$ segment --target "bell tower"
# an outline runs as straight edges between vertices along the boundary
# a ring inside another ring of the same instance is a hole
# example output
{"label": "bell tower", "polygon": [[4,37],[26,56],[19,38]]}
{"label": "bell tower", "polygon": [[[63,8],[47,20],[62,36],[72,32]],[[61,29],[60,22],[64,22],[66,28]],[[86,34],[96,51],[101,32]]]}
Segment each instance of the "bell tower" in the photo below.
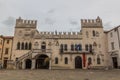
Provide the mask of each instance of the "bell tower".
{"label": "bell tower", "polygon": [[99,16],[95,19],[81,19],[81,24],[82,28],[102,28],[103,27],[102,22],[102,21]]}
{"label": "bell tower", "polygon": [[16,24],[15,28],[36,28],[37,24],[37,21],[35,20],[25,20],[21,19],[21,18],[20,16],[17,20],[16,18]]}

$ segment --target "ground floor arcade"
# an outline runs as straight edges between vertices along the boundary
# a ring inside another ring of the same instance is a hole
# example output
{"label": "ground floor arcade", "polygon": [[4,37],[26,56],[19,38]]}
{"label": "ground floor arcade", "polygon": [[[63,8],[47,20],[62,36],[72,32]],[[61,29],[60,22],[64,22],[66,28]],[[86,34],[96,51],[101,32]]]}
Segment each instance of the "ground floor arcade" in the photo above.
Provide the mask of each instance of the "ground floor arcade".
{"label": "ground floor arcade", "polygon": [[[103,60],[101,59],[97,59],[99,58],[95,59],[98,61],[96,63],[93,56],[93,55],[80,54],[78,55],[79,54],[75,55],[68,55],[68,57],[62,57],[65,55],[60,56],[63,58],[61,62],[61,58],[59,57],[52,57],[50,53],[49,55],[47,54],[38,54],[32,58],[27,58],[23,60],[23,61],[16,64],[16,68],[19,69],[60,69],[61,67],[65,69],[86,69],[90,67],[90,66],[94,66],[95,64],[95,63],[99,65],[97,66],[104,66],[103,64]],[[62,64],[59,63],[62,62]],[[92,57],[89,57],[90,56]]]}

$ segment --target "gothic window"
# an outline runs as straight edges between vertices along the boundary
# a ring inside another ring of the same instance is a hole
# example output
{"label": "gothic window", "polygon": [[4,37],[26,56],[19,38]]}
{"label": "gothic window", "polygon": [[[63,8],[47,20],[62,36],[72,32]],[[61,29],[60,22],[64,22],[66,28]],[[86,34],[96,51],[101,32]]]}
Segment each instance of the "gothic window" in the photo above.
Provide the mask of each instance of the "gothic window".
{"label": "gothic window", "polygon": [[46,43],[44,42],[42,42],[41,46],[42,47],[40,48],[45,50],[46,48]]}
{"label": "gothic window", "polygon": [[74,46],[75,45],[71,44],[71,51],[74,51]]}
{"label": "gothic window", "polygon": [[24,49],[24,43],[22,41],[21,48],[23,51]]}
{"label": "gothic window", "polygon": [[92,45],[90,43],[89,48],[90,52],[92,52]]}
{"label": "gothic window", "polygon": [[91,64],[92,64],[92,60],[90,56],[88,59],[88,63]]}
{"label": "gothic window", "polygon": [[29,49],[28,48],[28,43],[26,41],[25,46],[25,50]]}
{"label": "gothic window", "polygon": [[66,56],[64,62],[65,60],[65,64],[68,64],[68,58]]}
{"label": "gothic window", "polygon": [[20,42],[18,42],[17,45],[17,49],[20,50]]}
{"label": "gothic window", "polygon": [[58,58],[56,56],[55,60],[55,64],[58,64]]}
{"label": "gothic window", "polygon": [[30,41],[29,46],[29,50],[31,50],[32,49],[32,45]]}
{"label": "gothic window", "polygon": [[88,51],[89,49],[88,44],[85,45],[85,50]]}
{"label": "gothic window", "polygon": [[77,52],[78,49],[78,45],[76,43],[75,45],[75,49]]}
{"label": "gothic window", "polygon": [[97,64],[101,64],[101,61],[99,55],[97,58]]}
{"label": "gothic window", "polygon": [[81,51],[82,51],[82,45],[80,43],[78,46],[78,50]]}
{"label": "gothic window", "polygon": [[95,37],[95,31],[93,29],[92,35],[93,33],[93,37]]}
{"label": "gothic window", "polygon": [[63,44],[61,44],[60,47],[60,51],[62,54],[63,50]]}
{"label": "gothic window", "polygon": [[64,50],[67,51],[67,44],[65,44],[64,47],[65,47]]}

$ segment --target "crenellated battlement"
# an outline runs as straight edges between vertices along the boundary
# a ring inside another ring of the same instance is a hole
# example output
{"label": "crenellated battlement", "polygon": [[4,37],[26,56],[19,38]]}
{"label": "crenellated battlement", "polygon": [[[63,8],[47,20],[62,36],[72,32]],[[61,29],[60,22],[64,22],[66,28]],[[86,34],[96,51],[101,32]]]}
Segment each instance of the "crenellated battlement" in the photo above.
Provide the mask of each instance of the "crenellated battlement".
{"label": "crenellated battlement", "polygon": [[82,33],[80,32],[38,32],[40,33],[36,35],[35,38],[42,38],[44,36],[46,38],[82,38],[81,35],[82,37]]}
{"label": "crenellated battlement", "polygon": [[94,27],[95,28],[99,28],[104,27],[102,25],[102,21],[99,17],[98,15],[97,19],[81,19],[81,24],[82,28],[89,28]]}
{"label": "crenellated battlement", "polygon": [[16,18],[16,27],[29,28],[27,27],[36,28],[37,24],[37,20],[25,20],[21,19],[21,18],[20,16],[17,20]]}
{"label": "crenellated battlement", "polygon": [[79,32],[39,32],[40,35],[78,35],[82,33]]}

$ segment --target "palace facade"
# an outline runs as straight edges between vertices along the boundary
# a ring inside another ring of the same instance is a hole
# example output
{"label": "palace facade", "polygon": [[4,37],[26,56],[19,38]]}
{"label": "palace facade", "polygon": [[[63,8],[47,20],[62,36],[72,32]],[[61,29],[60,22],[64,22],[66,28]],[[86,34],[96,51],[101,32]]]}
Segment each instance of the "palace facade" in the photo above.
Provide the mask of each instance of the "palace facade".
{"label": "palace facade", "polygon": [[[112,43],[108,40],[109,38],[108,34],[109,36],[110,31],[104,31],[103,28],[102,20],[98,17],[95,19],[81,19],[81,28],[80,32],[39,32],[37,29],[37,21],[35,20],[25,20],[21,18],[16,19],[16,22],[14,35],[12,47],[10,47],[12,52],[9,54],[11,55],[9,59],[7,59],[7,68],[10,69],[77,69],[75,68],[79,69],[98,68],[107,68],[109,67],[118,68],[120,66],[113,60],[118,60],[119,57],[116,58],[118,59],[113,59],[113,57],[111,57],[111,54],[110,45],[108,44]],[[118,54],[119,56],[119,51]],[[3,58],[4,60],[4,55]]]}

